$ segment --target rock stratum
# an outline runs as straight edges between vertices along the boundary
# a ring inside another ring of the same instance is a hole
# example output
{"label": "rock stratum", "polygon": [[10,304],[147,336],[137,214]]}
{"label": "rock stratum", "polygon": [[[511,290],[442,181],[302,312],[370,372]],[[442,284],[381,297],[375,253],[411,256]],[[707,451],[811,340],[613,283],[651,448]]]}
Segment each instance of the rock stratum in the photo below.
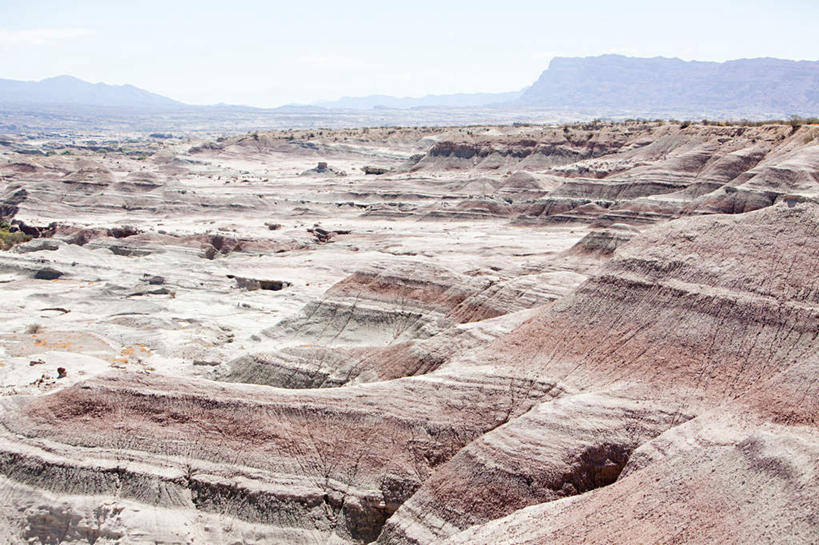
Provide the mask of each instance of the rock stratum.
{"label": "rock stratum", "polygon": [[[9,249],[0,252],[0,534],[3,542],[47,544],[247,543],[334,544],[815,543],[819,538],[819,276],[819,126],[794,124],[744,125],[598,122],[559,127],[493,127],[266,132],[206,141],[129,137],[116,142],[78,142],[75,138],[9,139],[0,149],[0,232]],[[302,175],[310,169],[347,175]]]}

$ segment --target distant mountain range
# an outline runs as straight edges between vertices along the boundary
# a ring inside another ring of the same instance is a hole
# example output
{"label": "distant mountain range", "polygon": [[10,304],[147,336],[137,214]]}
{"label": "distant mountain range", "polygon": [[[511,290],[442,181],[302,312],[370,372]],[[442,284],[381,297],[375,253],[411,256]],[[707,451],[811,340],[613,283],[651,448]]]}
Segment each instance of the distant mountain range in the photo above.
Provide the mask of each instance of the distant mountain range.
{"label": "distant mountain range", "polygon": [[381,95],[352,97],[311,105],[290,105],[270,110],[224,105],[203,107],[189,105],[128,85],[92,84],[70,76],[61,76],[33,82],[0,79],[0,107],[30,106],[53,109],[66,105],[182,112],[242,111],[277,112],[284,114],[329,115],[335,111],[380,111],[442,108],[454,110],[484,109],[518,111],[535,109],[553,112],[576,113],[601,117],[634,116],[694,115],[732,117],[773,117],[793,114],[819,116],[819,61],[795,61],[766,58],[734,60],[722,63],[691,61],[667,58],[634,58],[616,54],[582,58],[554,58],[536,82],[526,89],[504,93],[485,93],[433,95],[417,98],[404,98]]}
{"label": "distant mountain range", "polygon": [[583,58],[555,58],[534,84],[525,91],[518,101],[520,105],[576,110],[623,111],[699,110],[707,112],[736,112],[786,114],[819,114],[819,61],[795,61],[766,58],[734,60],[722,63],[690,61],[666,58],[635,58],[616,55]]}
{"label": "distant mountain range", "polygon": [[165,109],[182,107],[184,104],[161,95],[149,92],[131,85],[110,85],[103,83],[92,84],[71,76],[64,75],[45,79],[37,82],[0,79],[0,104],[59,105],[84,105],[106,107],[145,109]]}

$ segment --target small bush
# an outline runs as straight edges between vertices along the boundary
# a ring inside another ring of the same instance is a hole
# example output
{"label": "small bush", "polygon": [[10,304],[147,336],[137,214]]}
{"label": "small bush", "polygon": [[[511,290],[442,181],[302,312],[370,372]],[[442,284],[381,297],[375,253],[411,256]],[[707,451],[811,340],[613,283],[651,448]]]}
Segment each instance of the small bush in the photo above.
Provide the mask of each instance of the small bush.
{"label": "small bush", "polygon": [[42,328],[40,324],[33,323],[26,327],[25,333],[31,335],[41,332]]}
{"label": "small bush", "polygon": [[14,245],[29,241],[33,238],[20,231],[13,232],[9,232],[10,226],[8,222],[0,220],[0,250],[7,250],[14,246]]}

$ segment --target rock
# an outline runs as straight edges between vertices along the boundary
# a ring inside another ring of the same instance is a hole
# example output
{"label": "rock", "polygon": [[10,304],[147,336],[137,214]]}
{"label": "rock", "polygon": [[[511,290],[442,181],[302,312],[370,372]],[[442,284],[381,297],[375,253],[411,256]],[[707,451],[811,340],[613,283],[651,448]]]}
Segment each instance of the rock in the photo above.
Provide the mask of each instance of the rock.
{"label": "rock", "polygon": [[60,228],[59,233],[64,236],[64,240],[69,244],[83,246],[87,244],[92,240],[102,236],[105,236],[107,232],[99,229],[73,228]]}
{"label": "rock", "polygon": [[119,256],[132,257],[142,257],[153,254],[153,252],[149,250],[145,249],[119,245],[115,245],[108,248],[114,254]]}
{"label": "rock", "polygon": [[40,311],[43,312],[49,311],[50,312],[57,312],[61,314],[66,314],[71,312],[67,309],[62,307],[47,307],[45,308],[41,308]]}
{"label": "rock", "polygon": [[205,143],[192,147],[187,151],[192,154],[197,154],[210,151],[213,152],[223,151],[223,146],[218,143],[214,142],[205,142]]}
{"label": "rock", "polygon": [[317,242],[323,244],[329,242],[337,235],[344,235],[352,233],[350,230],[334,230],[330,231],[321,227],[316,224],[312,228],[308,228],[307,232],[311,233],[315,238]]}
{"label": "rock", "polygon": [[250,291],[257,290],[279,291],[292,285],[291,282],[279,280],[265,280],[242,277],[231,275],[227,275],[227,277],[235,280],[238,288]]}
{"label": "rock", "polygon": [[258,280],[259,289],[264,290],[275,291],[279,291],[283,289],[292,285],[290,282],[278,280]]}
{"label": "rock", "polygon": [[19,188],[10,195],[0,197],[0,219],[9,219],[14,217],[19,211],[19,206],[27,200],[29,196],[29,192],[23,188]]}
{"label": "rock", "polygon": [[60,379],[65,378],[67,375],[67,370],[63,367],[58,367],[57,370],[57,378]]}
{"label": "rock", "polygon": [[155,289],[151,290],[143,290],[131,293],[125,296],[129,298],[132,297],[136,297],[150,295],[169,295],[174,298],[175,292],[165,287]]}
{"label": "rock", "polygon": [[319,227],[315,227],[313,228],[308,228],[307,231],[313,234],[317,242],[322,243],[326,243],[330,241],[335,234],[331,232]]}
{"label": "rock", "polygon": [[142,232],[138,228],[128,225],[111,228],[108,230],[109,236],[119,239],[120,238],[125,238],[137,235]]}
{"label": "rock", "polygon": [[303,171],[300,175],[303,176],[316,176],[339,177],[343,177],[347,175],[344,171],[331,167],[325,162],[319,162],[315,168]]}
{"label": "rock", "polygon": [[59,243],[57,240],[49,239],[34,239],[34,240],[15,246],[13,251],[17,253],[29,253],[41,251],[55,251],[59,249]]}
{"label": "rock", "polygon": [[50,267],[46,267],[39,270],[34,274],[34,278],[41,280],[54,280],[59,278],[65,274],[60,271]]}
{"label": "rock", "polygon": [[388,172],[388,169],[380,167],[365,166],[361,169],[365,175],[382,175]]}
{"label": "rock", "polygon": [[33,238],[47,238],[54,235],[58,227],[57,222],[53,222],[46,226],[35,226],[29,225],[22,221],[17,219],[11,221],[11,225],[16,227],[23,233]]}
{"label": "rock", "polygon": [[628,242],[636,234],[632,231],[622,229],[609,229],[607,230],[597,230],[590,232],[569,251],[579,255],[610,256],[620,246]]}
{"label": "rock", "polygon": [[165,284],[166,280],[163,276],[156,275],[152,275],[145,274],[142,279],[146,281],[150,285],[161,285]]}
{"label": "rock", "polygon": [[219,253],[217,249],[214,246],[210,245],[205,248],[205,249],[202,255],[205,258],[211,260],[215,259],[215,258]]}
{"label": "rock", "polygon": [[209,245],[223,255],[227,255],[233,252],[242,251],[243,247],[243,241],[234,237],[231,237],[218,234],[216,235],[210,235],[208,238]]}

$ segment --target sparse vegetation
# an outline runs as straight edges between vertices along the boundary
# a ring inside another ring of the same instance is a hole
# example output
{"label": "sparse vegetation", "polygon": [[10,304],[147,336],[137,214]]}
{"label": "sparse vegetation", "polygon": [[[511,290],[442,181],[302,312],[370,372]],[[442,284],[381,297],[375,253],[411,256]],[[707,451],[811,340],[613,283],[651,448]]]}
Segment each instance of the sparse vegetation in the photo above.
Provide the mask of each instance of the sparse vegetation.
{"label": "sparse vegetation", "polygon": [[31,324],[26,327],[25,333],[29,335],[34,335],[39,333],[42,329],[41,325],[39,324],[33,323],[35,324]]}
{"label": "sparse vegetation", "polygon": [[0,220],[0,250],[8,250],[17,244],[23,243],[29,241],[32,237],[20,231],[11,231],[11,225],[7,222],[3,220]]}
{"label": "sparse vegetation", "polygon": [[819,117],[812,117],[804,118],[797,116],[791,116],[788,120],[780,119],[756,120],[741,119],[739,120],[711,120],[703,119],[700,123],[707,126],[733,126],[756,127],[771,125],[788,125],[792,126],[813,125],[819,125]]}

